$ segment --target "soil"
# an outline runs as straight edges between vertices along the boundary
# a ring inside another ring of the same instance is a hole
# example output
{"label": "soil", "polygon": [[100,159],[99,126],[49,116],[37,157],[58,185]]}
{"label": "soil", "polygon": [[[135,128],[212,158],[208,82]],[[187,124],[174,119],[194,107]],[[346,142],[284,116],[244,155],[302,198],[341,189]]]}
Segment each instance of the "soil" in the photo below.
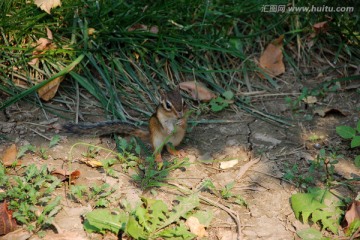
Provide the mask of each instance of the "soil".
{"label": "soil", "polygon": [[[184,150],[191,164],[184,168],[174,170],[170,173],[169,182],[196,191],[201,183],[207,179],[211,180],[217,189],[224,189],[227,184],[235,182],[232,193],[240,195],[246,202],[247,206],[238,205],[231,199],[226,200],[208,191],[200,193],[236,213],[240,221],[242,239],[297,239],[296,231],[310,226],[296,219],[290,204],[291,194],[304,191],[307,186],[303,185],[298,186],[296,181],[287,181],[283,177],[294,165],[298,166],[300,175],[306,173],[322,147],[343,156],[335,167],[337,181],[360,176],[360,170],[354,166],[355,150],[349,148],[349,142],[342,140],[335,132],[336,126],[342,125],[355,126],[360,117],[360,96],[356,90],[349,87],[340,92],[333,93],[329,92],[313,104],[301,102],[298,109],[292,109],[285,103],[284,96],[280,94],[257,96],[252,98],[257,107],[265,112],[286,117],[293,126],[288,126],[270,123],[238,110],[229,110],[219,113],[202,115],[200,119],[207,119],[204,124],[191,125],[185,140],[179,148]],[[69,162],[69,152],[75,143],[83,142],[98,145],[115,150],[115,143],[112,137],[94,137],[70,135],[60,131],[61,142],[48,150],[49,159],[44,160],[37,154],[28,153],[22,159],[22,164],[47,165],[49,170],[57,169],[78,170],[82,173],[74,185],[93,186],[107,182],[116,190],[112,195],[112,207],[118,207],[121,200],[126,199],[134,205],[144,196],[163,200],[170,206],[181,193],[169,187],[156,188],[155,191],[143,190],[128,177],[135,171],[123,172],[120,164],[113,167],[121,173],[117,179],[107,176],[102,168],[91,167],[79,161],[87,150],[87,146],[76,146],[73,150],[72,163]],[[44,137],[50,138],[56,134],[56,130],[48,127],[67,122],[27,103],[21,102],[12,106],[0,114],[0,133],[7,138],[1,140],[0,155],[14,142],[18,147],[30,143],[34,146],[48,148],[49,140]],[[94,202],[85,200],[73,201],[67,198],[68,194],[65,185],[55,193],[64,197],[62,203],[63,208],[54,220],[54,228],[48,229],[45,239],[83,239],[118,239],[115,235],[108,233],[104,235],[86,233],[83,228],[81,215],[93,209]],[[202,203],[201,209],[213,212],[214,217],[207,230],[209,239],[221,239],[225,240],[238,239],[237,226],[236,221],[228,213],[218,206]],[[333,189],[343,195],[354,199],[360,190],[358,184],[351,189],[340,187]],[[223,169],[219,165],[232,160],[238,160],[235,166]],[[323,186],[323,182],[315,178],[312,186]],[[94,159],[101,160],[107,153],[100,152]],[[164,153],[165,160],[171,161],[172,157]],[[240,178],[238,174],[242,168],[245,172]],[[249,162],[254,163],[247,169],[243,169]],[[34,234],[30,239],[38,239]]]}

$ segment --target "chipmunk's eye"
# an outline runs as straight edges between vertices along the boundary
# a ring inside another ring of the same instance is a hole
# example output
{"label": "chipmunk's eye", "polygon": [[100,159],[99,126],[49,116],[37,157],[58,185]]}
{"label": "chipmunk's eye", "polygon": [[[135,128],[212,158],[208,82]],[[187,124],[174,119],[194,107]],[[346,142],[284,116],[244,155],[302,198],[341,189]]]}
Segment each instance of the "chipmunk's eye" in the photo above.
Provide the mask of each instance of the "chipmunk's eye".
{"label": "chipmunk's eye", "polygon": [[171,108],[172,104],[168,101],[166,100],[164,105],[165,105],[166,110],[171,110]]}

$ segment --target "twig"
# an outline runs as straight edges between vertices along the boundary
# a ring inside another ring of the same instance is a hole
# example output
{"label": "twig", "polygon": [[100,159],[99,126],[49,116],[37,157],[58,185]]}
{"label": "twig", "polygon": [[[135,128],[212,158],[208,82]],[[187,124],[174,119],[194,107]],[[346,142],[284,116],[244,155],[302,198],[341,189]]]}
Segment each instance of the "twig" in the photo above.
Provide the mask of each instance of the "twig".
{"label": "twig", "polygon": [[51,139],[44,135],[36,131],[37,130],[29,129],[32,131],[42,137],[50,141],[51,141]]}
{"label": "twig", "polygon": [[206,197],[199,194],[199,198],[204,201],[223,210],[229,214],[235,221],[237,226],[237,240],[241,240],[242,238],[241,228],[241,224],[240,219],[238,213],[232,210],[224,205],[214,201]]}
{"label": "twig", "polygon": [[255,158],[257,159],[254,159],[250,161],[240,168],[240,169],[237,174],[235,179],[237,180],[235,181],[239,181],[242,176],[248,171],[251,166],[259,162],[260,160],[260,158]]}
{"label": "twig", "polygon": [[76,103],[75,108],[76,106],[75,112],[76,116],[75,114],[75,123],[78,124],[79,116],[79,104],[80,106],[79,99],[80,99],[79,92],[79,86],[78,81],[75,81],[76,91]]}

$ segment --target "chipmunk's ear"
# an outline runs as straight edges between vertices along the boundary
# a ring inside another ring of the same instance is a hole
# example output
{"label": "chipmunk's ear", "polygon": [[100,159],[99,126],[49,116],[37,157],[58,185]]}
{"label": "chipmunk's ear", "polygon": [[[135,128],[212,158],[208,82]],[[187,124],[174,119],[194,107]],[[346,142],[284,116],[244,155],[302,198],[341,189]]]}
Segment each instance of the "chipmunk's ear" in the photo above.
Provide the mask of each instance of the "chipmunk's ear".
{"label": "chipmunk's ear", "polygon": [[166,99],[166,92],[164,90],[160,89],[159,91],[160,97],[160,102],[161,102]]}

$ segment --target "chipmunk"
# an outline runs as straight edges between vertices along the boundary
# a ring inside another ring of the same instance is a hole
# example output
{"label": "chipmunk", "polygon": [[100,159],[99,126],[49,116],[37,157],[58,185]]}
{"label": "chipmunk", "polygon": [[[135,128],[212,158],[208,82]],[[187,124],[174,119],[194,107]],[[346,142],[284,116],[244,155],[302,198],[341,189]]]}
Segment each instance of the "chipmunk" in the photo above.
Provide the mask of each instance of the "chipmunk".
{"label": "chipmunk", "polygon": [[178,88],[172,91],[166,92],[160,91],[161,96],[160,103],[157,107],[155,113],[150,117],[148,130],[142,128],[131,123],[120,121],[107,121],[95,123],[77,124],[70,123],[63,125],[63,129],[67,130],[68,132],[80,134],[106,135],[114,133],[126,134],[139,137],[145,140],[149,139],[155,154],[155,160],[158,162],[162,162],[161,153],[165,145],[168,152],[173,155],[182,156],[184,152],[175,150],[175,146],[179,145],[185,136],[187,124],[187,117],[186,113],[187,109],[183,99],[180,93],[180,89]]}

